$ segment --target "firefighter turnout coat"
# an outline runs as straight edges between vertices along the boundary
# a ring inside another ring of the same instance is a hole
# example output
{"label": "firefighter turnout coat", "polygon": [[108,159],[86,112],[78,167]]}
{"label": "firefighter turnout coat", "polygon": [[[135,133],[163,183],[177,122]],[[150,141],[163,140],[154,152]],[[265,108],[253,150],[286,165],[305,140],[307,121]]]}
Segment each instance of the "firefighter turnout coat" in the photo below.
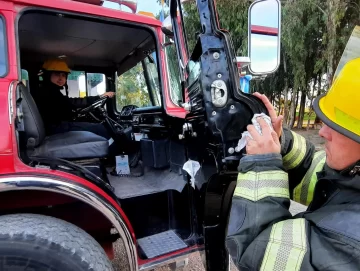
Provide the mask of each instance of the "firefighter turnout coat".
{"label": "firefighter turnout coat", "polygon": [[[226,240],[226,246],[235,264],[241,271],[249,270],[360,270],[360,177],[353,167],[341,172],[330,169],[325,163],[325,151],[315,152],[314,146],[300,135],[284,129],[281,139],[282,154],[274,154],[246,156],[240,160],[238,179],[233,197]],[[293,217],[289,211],[290,199],[309,206],[307,211]]]}

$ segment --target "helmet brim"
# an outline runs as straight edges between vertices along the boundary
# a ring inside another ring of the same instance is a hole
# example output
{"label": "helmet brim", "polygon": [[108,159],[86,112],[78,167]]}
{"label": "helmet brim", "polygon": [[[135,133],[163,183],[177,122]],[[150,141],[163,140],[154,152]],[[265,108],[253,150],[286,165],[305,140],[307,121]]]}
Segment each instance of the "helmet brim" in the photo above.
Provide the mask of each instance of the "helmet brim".
{"label": "helmet brim", "polygon": [[329,127],[343,135],[357,142],[358,143],[360,143],[360,136],[341,126],[337,124],[335,120],[330,119],[321,109],[321,104],[326,94],[322,94],[315,99],[313,103],[313,107],[316,114],[320,119],[322,121]]}

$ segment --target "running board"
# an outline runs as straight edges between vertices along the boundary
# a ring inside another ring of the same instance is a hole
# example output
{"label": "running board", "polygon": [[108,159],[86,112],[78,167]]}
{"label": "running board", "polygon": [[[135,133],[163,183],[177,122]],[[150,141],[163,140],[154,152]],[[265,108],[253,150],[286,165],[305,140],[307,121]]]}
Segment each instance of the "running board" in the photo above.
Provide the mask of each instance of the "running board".
{"label": "running board", "polygon": [[186,243],[172,230],[164,232],[150,236],[138,239],[138,244],[141,249],[144,253],[147,258],[149,259],[185,248],[187,247]]}

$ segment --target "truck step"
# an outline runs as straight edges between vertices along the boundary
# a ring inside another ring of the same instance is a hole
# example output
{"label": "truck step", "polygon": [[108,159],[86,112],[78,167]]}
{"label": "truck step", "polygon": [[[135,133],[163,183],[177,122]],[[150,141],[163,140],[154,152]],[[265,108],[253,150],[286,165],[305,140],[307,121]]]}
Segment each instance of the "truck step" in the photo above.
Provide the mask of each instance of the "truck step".
{"label": "truck step", "polygon": [[164,232],[150,236],[139,239],[138,240],[139,247],[141,248],[145,255],[148,259],[156,257],[165,254],[178,250],[188,247],[183,241],[172,229],[168,231]]}

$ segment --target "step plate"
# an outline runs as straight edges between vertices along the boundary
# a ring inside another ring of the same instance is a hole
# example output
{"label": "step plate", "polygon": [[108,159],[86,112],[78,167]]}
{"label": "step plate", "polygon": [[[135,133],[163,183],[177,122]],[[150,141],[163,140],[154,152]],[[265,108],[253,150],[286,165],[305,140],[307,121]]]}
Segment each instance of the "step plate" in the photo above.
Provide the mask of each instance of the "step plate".
{"label": "step plate", "polygon": [[148,259],[156,257],[165,254],[178,250],[182,249],[187,247],[186,243],[184,243],[180,237],[172,230],[168,231],[157,234],[139,239],[138,238],[138,243],[140,247]]}

